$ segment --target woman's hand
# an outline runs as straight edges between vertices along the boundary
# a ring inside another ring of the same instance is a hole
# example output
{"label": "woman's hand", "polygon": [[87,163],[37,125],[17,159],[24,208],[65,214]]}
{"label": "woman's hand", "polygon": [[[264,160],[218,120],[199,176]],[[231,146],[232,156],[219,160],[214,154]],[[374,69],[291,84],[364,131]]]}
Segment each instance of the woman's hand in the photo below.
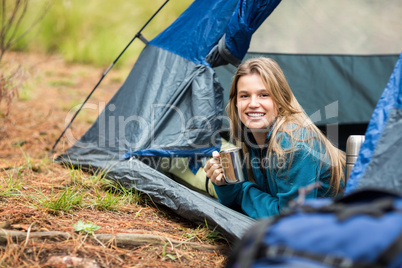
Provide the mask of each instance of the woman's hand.
{"label": "woman's hand", "polygon": [[204,168],[205,173],[206,171],[206,176],[209,177],[212,182],[216,185],[225,185],[226,183],[222,165],[221,162],[220,154],[216,151],[215,150],[212,154],[213,158],[208,161]]}

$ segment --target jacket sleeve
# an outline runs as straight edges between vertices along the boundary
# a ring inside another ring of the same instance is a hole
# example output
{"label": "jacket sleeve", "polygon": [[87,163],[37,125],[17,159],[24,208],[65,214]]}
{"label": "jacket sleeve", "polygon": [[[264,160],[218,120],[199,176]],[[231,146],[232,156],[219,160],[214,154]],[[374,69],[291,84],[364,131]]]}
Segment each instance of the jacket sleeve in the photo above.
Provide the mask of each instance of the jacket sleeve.
{"label": "jacket sleeve", "polygon": [[[268,179],[272,177],[273,182],[277,187],[276,192],[271,194],[264,191],[256,184],[248,181],[238,185],[230,185],[222,187],[216,187],[219,198],[222,203],[230,207],[239,206],[243,212],[253,218],[259,218],[277,215],[287,206],[289,201],[298,197],[298,191],[299,187],[304,187],[318,180],[320,172],[320,157],[310,150],[306,145],[303,145],[295,152],[293,161],[290,164],[289,159],[285,160],[281,168],[273,169],[270,175],[270,169],[266,169]],[[307,195],[306,198],[317,198],[317,189],[315,189]]]}
{"label": "jacket sleeve", "polygon": [[257,184],[248,181],[234,185],[216,186],[215,185],[215,189],[218,196],[220,202],[226,206],[237,210],[240,209],[244,213],[254,219],[275,215],[279,214],[278,205],[278,198],[274,197],[258,188]]}

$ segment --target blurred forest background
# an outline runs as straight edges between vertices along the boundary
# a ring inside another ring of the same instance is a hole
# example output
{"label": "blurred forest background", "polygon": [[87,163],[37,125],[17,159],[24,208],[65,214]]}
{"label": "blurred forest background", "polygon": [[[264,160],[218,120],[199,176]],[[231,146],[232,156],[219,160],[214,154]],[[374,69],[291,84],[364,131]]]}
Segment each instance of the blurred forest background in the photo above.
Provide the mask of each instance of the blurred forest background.
{"label": "blurred forest background", "polygon": [[[299,0],[287,0],[282,2],[254,36],[249,50],[259,52],[308,53],[367,54],[400,53],[402,46],[402,9],[400,0],[339,0],[335,1]],[[158,8],[163,4],[166,0],[112,0],[83,1],[79,0],[30,0],[27,12],[22,21],[19,31],[29,28],[33,22],[43,11],[47,3],[51,3],[51,7],[43,18],[28,35],[18,41],[12,49],[44,53],[56,53],[62,55],[64,59],[70,62],[90,63],[99,66],[108,66],[118,55]],[[174,21],[192,1],[188,0],[177,0],[168,2],[162,10],[142,32],[149,41]],[[118,62],[117,68],[123,65],[132,65],[144,45],[136,40]],[[14,1],[7,1],[11,7]]]}
{"label": "blurred forest background", "polygon": [[[140,29],[166,0],[136,0],[132,1],[122,0],[99,0],[93,1],[71,0],[30,0],[27,11],[18,30],[20,34],[25,30],[30,28],[32,24],[50,4],[49,8],[45,15],[33,29],[13,46],[12,50],[59,54],[68,62],[90,63],[99,66],[108,66],[120,53]],[[188,0],[169,1],[160,12],[143,31],[143,34],[149,41],[174,21],[192,1]],[[145,45],[136,39],[116,65],[117,69],[126,63],[132,64]],[[8,2],[10,12],[14,5],[14,0]]]}

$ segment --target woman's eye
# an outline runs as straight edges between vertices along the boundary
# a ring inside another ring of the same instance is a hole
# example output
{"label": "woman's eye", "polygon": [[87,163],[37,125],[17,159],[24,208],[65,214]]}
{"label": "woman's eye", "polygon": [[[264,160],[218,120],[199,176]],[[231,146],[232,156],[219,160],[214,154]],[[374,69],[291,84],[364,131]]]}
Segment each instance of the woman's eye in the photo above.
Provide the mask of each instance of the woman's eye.
{"label": "woman's eye", "polygon": [[240,98],[246,98],[248,96],[246,95],[240,95]]}
{"label": "woman's eye", "polygon": [[265,93],[261,94],[261,97],[269,97],[269,94]]}

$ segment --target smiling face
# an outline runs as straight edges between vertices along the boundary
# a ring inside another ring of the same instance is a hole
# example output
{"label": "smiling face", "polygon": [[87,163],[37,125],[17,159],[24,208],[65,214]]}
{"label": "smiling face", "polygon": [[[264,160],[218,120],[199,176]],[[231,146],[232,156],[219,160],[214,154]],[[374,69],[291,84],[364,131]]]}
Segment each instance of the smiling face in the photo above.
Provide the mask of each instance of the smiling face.
{"label": "smiling face", "polygon": [[265,140],[269,128],[277,116],[277,110],[268,90],[265,86],[259,74],[254,73],[241,76],[238,80],[237,85],[237,96],[236,105],[239,117],[242,123],[251,130],[258,143],[261,139]]}

